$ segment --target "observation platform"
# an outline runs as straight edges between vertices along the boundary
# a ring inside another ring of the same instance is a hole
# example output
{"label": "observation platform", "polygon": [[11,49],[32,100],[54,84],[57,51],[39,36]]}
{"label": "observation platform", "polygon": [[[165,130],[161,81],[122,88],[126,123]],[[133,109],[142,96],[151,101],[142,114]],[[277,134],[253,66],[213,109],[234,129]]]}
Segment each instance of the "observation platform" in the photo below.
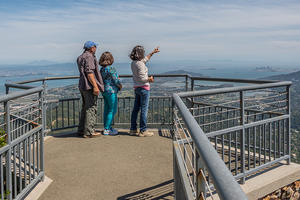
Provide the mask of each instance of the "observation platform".
{"label": "observation platform", "polygon": [[119,129],[120,135],[116,136],[103,136],[95,138],[82,138],[69,131],[61,131],[48,137],[45,142],[45,175],[53,181],[39,199],[44,200],[62,199],[66,200],[87,199],[92,200],[107,199],[173,199],[173,171],[172,140],[169,130],[164,130],[152,129],[155,133],[155,137],[144,137],[128,136],[128,130],[123,129]]}
{"label": "observation platform", "polygon": [[[128,129],[118,129],[120,134],[117,136],[104,136],[86,139],[80,137],[76,134],[76,130],[68,130],[56,131],[45,138],[45,169],[46,181],[41,183],[26,199],[52,200],[53,199],[75,200],[86,199],[92,200],[109,199],[123,200],[136,199],[174,199],[174,193],[172,137],[169,129],[149,129],[155,133],[154,137],[144,137],[128,136]],[[256,199],[274,191],[294,181],[300,177],[300,165],[295,164],[287,165],[283,163],[262,171],[262,172],[247,178],[246,184],[240,185],[249,199]],[[214,199],[219,199],[218,195],[214,195]]]}

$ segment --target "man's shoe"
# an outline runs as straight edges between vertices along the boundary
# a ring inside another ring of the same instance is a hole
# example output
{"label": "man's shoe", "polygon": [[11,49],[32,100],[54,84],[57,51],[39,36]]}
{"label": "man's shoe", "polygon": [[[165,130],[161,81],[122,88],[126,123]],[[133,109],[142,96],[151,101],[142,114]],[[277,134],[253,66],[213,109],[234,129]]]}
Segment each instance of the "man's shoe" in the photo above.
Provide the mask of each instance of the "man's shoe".
{"label": "man's shoe", "polygon": [[143,131],[142,130],[138,136],[143,137],[150,137],[154,135],[154,133],[147,130]]}
{"label": "man's shoe", "polygon": [[88,135],[84,135],[83,133],[82,137],[85,138],[92,138],[101,136],[101,133],[99,132],[93,132],[95,133]]}
{"label": "man's shoe", "polygon": [[137,129],[133,130],[130,130],[129,135],[134,136],[138,136],[139,134]]}

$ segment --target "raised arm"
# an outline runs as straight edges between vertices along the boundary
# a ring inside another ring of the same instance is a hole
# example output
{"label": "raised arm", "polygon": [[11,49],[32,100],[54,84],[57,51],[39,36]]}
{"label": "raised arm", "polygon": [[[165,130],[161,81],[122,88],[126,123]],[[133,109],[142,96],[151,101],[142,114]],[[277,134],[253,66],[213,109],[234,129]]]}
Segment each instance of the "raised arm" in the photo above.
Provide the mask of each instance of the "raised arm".
{"label": "raised arm", "polygon": [[153,51],[146,56],[142,61],[145,63],[149,60],[150,60],[150,59],[153,55],[154,54],[160,52],[159,47],[156,47]]}

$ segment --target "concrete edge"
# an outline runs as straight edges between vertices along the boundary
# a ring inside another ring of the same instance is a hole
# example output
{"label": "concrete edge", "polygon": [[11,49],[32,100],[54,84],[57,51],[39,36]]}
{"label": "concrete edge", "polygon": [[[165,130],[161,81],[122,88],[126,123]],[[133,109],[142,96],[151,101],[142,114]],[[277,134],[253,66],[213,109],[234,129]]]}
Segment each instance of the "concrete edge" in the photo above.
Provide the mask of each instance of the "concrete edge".
{"label": "concrete edge", "polygon": [[46,176],[44,177],[44,181],[40,181],[34,188],[26,197],[25,200],[38,200],[39,198],[49,186],[53,181],[53,180]]}
{"label": "concrete edge", "polygon": [[246,194],[248,196],[249,200],[256,199],[263,197],[275,191],[300,179],[300,165],[295,163],[291,163],[290,165],[283,165],[257,176],[258,177],[251,178],[248,180],[246,180],[246,184],[241,186],[243,190]]}

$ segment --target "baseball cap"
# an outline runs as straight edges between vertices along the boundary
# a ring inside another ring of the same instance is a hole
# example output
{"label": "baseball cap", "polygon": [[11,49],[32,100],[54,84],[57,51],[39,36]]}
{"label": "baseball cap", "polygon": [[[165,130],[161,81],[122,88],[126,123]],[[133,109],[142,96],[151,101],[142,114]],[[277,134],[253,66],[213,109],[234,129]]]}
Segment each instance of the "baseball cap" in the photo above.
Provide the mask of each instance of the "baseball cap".
{"label": "baseball cap", "polygon": [[84,43],[84,47],[85,49],[89,49],[94,46],[96,46],[97,48],[98,44],[92,41],[88,41]]}

